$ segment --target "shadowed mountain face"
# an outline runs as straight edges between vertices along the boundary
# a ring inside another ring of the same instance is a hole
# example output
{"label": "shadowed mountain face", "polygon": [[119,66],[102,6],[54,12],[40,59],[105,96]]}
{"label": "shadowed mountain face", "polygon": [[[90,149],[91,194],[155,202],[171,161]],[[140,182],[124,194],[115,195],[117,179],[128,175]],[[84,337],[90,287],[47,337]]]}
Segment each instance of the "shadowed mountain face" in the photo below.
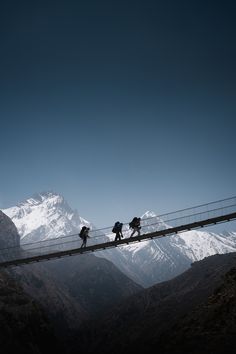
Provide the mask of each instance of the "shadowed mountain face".
{"label": "shadowed mountain face", "polygon": [[99,258],[92,255],[84,255],[80,256],[75,256],[47,263],[44,265],[57,281],[64,284],[68,290],[68,294],[80,304],[81,304],[88,314],[93,317],[100,316],[111,307],[117,306],[121,301],[142,290],[141,286],[135,283],[124,274],[109,261],[105,259]]}
{"label": "shadowed mountain face", "polygon": [[17,282],[28,295],[38,302],[47,314],[56,333],[60,335],[78,329],[82,322],[88,319],[89,315],[82,305],[71,296],[70,295],[66,286],[61,282],[54,278],[53,274],[40,264],[24,266],[12,269],[8,273],[9,277]]}
{"label": "shadowed mountain face", "polygon": [[[97,347],[104,353],[130,353],[137,349],[142,352],[149,353],[158,352],[162,354],[167,353],[195,353],[193,354],[212,352],[219,354],[223,354],[226,347],[229,354],[236,351],[236,342],[232,339],[236,332],[236,319],[235,315],[236,307],[236,253],[211,256],[199,262],[194,263],[190,270],[172,280],[156,285],[133,296],[95,325],[91,325],[79,333],[82,351],[85,347],[88,353],[95,353]],[[89,343],[86,338],[90,338]]]}
{"label": "shadowed mountain face", "polygon": [[168,353],[179,354],[184,352],[194,354],[203,353],[204,349],[209,353],[236,353],[236,267],[233,267],[223,276],[222,283],[213,293],[204,304],[201,304],[188,314],[179,320],[176,326],[170,330],[166,331],[165,335],[161,338],[161,343],[159,343],[159,348],[161,347],[162,353]]}
{"label": "shadowed mountain face", "polygon": [[[19,235],[16,227],[10,218],[1,211],[0,212],[0,249],[11,248],[18,247],[20,244],[20,235]],[[2,251],[0,255],[0,260],[4,260],[4,251]],[[9,255],[9,250],[8,253]]]}
{"label": "shadowed mountain face", "polygon": [[76,331],[84,321],[102,315],[111,308],[117,305],[123,300],[143,289],[137,284],[136,284],[121,272],[110,262],[106,260],[98,258],[93,255],[81,255],[58,260],[54,260],[42,263],[22,266],[10,271],[11,276],[14,277],[28,294],[38,301],[47,313],[54,326],[58,335]]}
{"label": "shadowed mountain face", "polygon": [[54,351],[59,354],[65,353],[65,349],[55,336],[53,329],[45,313],[41,307],[37,302],[33,301],[31,297],[27,295],[19,285],[4,272],[0,272],[0,347],[1,353],[8,354],[18,353],[29,354],[41,354]]}

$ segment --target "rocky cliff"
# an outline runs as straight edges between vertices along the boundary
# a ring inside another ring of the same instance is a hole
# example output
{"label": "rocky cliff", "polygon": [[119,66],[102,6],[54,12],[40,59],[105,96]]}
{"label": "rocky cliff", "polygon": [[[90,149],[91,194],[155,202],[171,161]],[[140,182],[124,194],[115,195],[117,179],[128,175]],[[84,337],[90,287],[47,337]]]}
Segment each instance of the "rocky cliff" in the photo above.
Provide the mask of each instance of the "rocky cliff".
{"label": "rocky cliff", "polygon": [[11,219],[0,210],[0,250],[1,248],[0,256],[0,260],[7,260],[13,253],[16,254],[19,252],[20,240],[20,236],[15,225],[14,224]]}
{"label": "rocky cliff", "polygon": [[65,349],[62,344],[56,337],[50,322],[45,313],[40,305],[24,292],[22,288],[5,272],[1,271],[0,274],[0,347],[1,353],[8,354],[18,353],[27,354],[42,354],[48,352],[55,352],[59,354],[65,353]]}
{"label": "rocky cliff", "polygon": [[122,352],[131,353],[137,350],[150,354],[156,351],[162,354],[178,354],[183,353],[196,354],[203,353],[232,354],[236,352],[236,268],[236,252],[225,255],[215,255],[195,263],[189,270],[172,280],[158,284],[135,295],[128,299],[102,320],[96,324],[92,323],[86,328],[82,329],[80,335],[81,351],[86,348],[87,353],[95,354],[97,347],[105,354],[110,353],[118,354]]}

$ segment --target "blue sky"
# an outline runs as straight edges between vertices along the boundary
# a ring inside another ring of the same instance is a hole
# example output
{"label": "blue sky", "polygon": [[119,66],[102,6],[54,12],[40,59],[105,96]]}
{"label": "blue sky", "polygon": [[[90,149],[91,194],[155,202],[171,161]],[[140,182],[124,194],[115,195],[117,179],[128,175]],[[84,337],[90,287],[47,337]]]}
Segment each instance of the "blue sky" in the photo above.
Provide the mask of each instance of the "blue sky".
{"label": "blue sky", "polygon": [[1,5],[0,31],[1,55],[0,109],[1,125],[0,134],[1,162],[0,208],[10,207],[37,192],[52,190],[63,195],[71,206],[79,211],[81,215],[99,226],[111,225],[117,218],[125,221],[148,210],[162,213],[228,197],[235,196],[235,176],[236,84],[235,5],[233,1],[165,1],[103,1],[49,1],[45,2],[11,1]]}

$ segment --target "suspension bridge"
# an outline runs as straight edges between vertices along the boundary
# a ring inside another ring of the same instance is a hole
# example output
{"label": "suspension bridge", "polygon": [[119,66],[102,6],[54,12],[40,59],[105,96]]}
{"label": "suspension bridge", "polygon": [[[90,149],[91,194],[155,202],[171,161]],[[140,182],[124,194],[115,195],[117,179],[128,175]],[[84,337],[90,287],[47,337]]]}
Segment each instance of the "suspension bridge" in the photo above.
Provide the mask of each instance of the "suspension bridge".
{"label": "suspension bridge", "polygon": [[4,268],[55,259],[75,255],[80,255],[86,253],[101,251],[112,248],[125,246],[131,243],[140,242],[169,236],[184,232],[235,220],[236,220],[236,197],[229,198],[216,201],[156,216],[141,219],[141,235],[130,237],[132,230],[129,229],[129,223],[123,224],[123,239],[114,242],[115,234],[112,233],[112,227],[108,227],[101,229],[90,230],[90,238],[88,238],[88,246],[81,248],[82,242],[77,233],[69,235],[62,235],[58,237],[36,242],[26,243],[22,242],[20,246],[0,249],[0,267]]}

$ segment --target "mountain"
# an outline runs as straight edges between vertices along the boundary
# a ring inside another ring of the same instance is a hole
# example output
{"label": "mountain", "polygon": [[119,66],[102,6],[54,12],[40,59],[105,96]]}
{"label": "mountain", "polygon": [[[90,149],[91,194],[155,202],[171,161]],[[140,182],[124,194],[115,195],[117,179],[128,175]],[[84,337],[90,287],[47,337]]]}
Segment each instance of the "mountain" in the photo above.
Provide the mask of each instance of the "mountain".
{"label": "mountain", "polygon": [[105,259],[96,257],[92,254],[85,254],[80,256],[76,256],[48,262],[44,265],[57,280],[60,283],[64,284],[68,291],[68,295],[74,299],[74,301],[82,306],[89,315],[90,318],[100,316],[105,312],[116,306],[130,296],[142,290],[142,287],[134,282],[123,273],[111,262]]}
{"label": "mountain", "polygon": [[235,340],[236,332],[236,268],[235,266],[222,276],[222,282],[218,288],[208,297],[207,301],[197,307],[192,311],[179,320],[178,325],[170,331],[166,331],[165,336],[162,337],[162,353],[169,353],[173,354],[183,352],[197,354],[205,350],[208,353],[222,354],[223,353],[234,354],[236,351],[236,342]]}
{"label": "mountain", "polygon": [[0,340],[1,352],[5,354],[21,353],[26,354],[41,354],[54,351],[59,354],[66,353],[63,343],[56,338],[54,331],[46,312],[43,309],[40,304],[27,294],[24,291],[18,283],[5,272],[1,270],[0,275]]}
{"label": "mountain", "polygon": [[[135,282],[140,284],[145,287],[173,278],[190,267],[191,263],[214,254],[221,254],[236,251],[236,233],[215,234],[204,231],[191,231],[159,239],[151,240],[97,252],[95,256],[105,258],[113,263],[125,274]],[[68,204],[62,196],[53,192],[47,192],[38,194],[14,207],[3,210],[15,223],[21,236],[21,244],[41,240],[51,240],[56,237],[61,238],[72,243],[67,242],[69,248],[70,245],[79,247],[80,241],[77,236],[63,238],[63,236],[77,234],[83,225],[89,226],[92,230],[96,229],[94,225],[80,216],[78,212],[71,209]],[[142,216],[142,229],[146,232],[170,227],[153,212],[149,211]],[[114,236],[108,228],[103,230],[93,231],[92,237],[88,242],[103,242],[109,240],[114,239]],[[124,224],[124,233],[126,238],[130,233],[128,226]]]}
{"label": "mountain", "polygon": [[77,211],[73,211],[65,200],[61,195],[51,192],[45,192],[40,194],[36,194],[25,201],[14,207],[3,210],[4,213],[9,216],[16,226],[21,237],[21,242],[27,243],[36,241],[49,239],[66,235],[77,233],[81,226],[91,226],[91,224],[82,218]]}
{"label": "mountain", "polygon": [[0,256],[0,260],[6,260],[14,254],[15,256],[15,249],[19,253],[20,240],[20,236],[18,232],[16,227],[10,218],[1,211],[0,212],[0,247],[1,251]]}
{"label": "mountain", "polygon": [[[48,315],[57,335],[74,332],[80,326],[83,321],[100,314],[119,303],[123,299],[141,290],[141,286],[137,285],[113,265],[110,261],[98,258],[93,255],[83,255],[80,257],[74,257],[37,264],[30,264],[10,269],[6,271],[10,278],[17,282],[27,294],[40,304],[43,309]],[[20,237],[12,220],[2,212],[0,212],[1,222],[4,233],[0,233],[0,244],[7,245],[5,240],[11,245],[17,244]],[[23,250],[18,247],[19,256]]]}
{"label": "mountain", "polygon": [[[98,349],[104,353],[117,353],[124,352],[128,354],[137,350],[150,354],[155,350],[163,354],[179,354],[185,352],[191,354],[205,353],[224,354],[234,354],[236,349],[236,251],[231,253],[207,257],[200,261],[194,262],[188,270],[173,279],[155,285],[147,289],[141,289],[136,285],[107,260],[87,254],[39,264],[27,265],[6,271],[0,270],[0,340],[1,348],[6,354],[10,354],[19,350],[23,353],[42,353],[53,350],[59,353],[74,354],[80,352],[94,354]],[[7,240],[12,245],[20,238],[10,219],[1,212],[1,224],[10,232],[1,234],[0,242]],[[93,318],[88,312],[94,313]]]}
{"label": "mountain", "polygon": [[[107,252],[106,258],[110,259],[114,263],[124,272],[137,282],[141,283],[144,287],[148,287],[156,283],[171,279],[180,274],[191,266],[192,263],[214,254],[221,254],[236,251],[236,233],[217,234],[213,233],[193,230],[184,233],[134,244],[131,244],[121,248],[119,256],[117,258],[117,252],[112,254],[111,251]],[[105,257],[105,250],[101,255]]]}
{"label": "mountain", "polygon": [[[73,297],[68,294],[68,290],[62,283],[57,281],[51,272],[50,272],[41,264],[35,264],[31,265],[7,269],[5,272],[11,280],[16,282],[21,287],[23,291],[40,304],[42,308],[48,315],[48,317],[55,326],[57,332],[58,331],[66,329],[75,330],[81,323],[90,316],[80,303],[76,301]],[[20,239],[17,229],[12,220],[0,210],[1,229],[0,227],[0,244],[5,246],[10,245],[14,250],[14,246],[17,247],[19,257],[22,251],[19,247]],[[2,257],[9,257],[8,252],[2,254]],[[2,268],[0,271],[2,274]]]}
{"label": "mountain", "polygon": [[236,253],[211,256],[193,264],[191,268],[177,277],[144,290],[131,297],[96,323],[91,323],[83,327],[78,334],[80,341],[77,345],[77,349],[82,352],[86,349],[87,353],[94,354],[98,347],[104,354],[111,353],[117,354],[121,352],[130,353],[138,351],[150,354],[155,351],[165,354],[178,354],[183,353],[196,354],[200,353],[233,354],[236,350],[235,336],[236,332]]}

